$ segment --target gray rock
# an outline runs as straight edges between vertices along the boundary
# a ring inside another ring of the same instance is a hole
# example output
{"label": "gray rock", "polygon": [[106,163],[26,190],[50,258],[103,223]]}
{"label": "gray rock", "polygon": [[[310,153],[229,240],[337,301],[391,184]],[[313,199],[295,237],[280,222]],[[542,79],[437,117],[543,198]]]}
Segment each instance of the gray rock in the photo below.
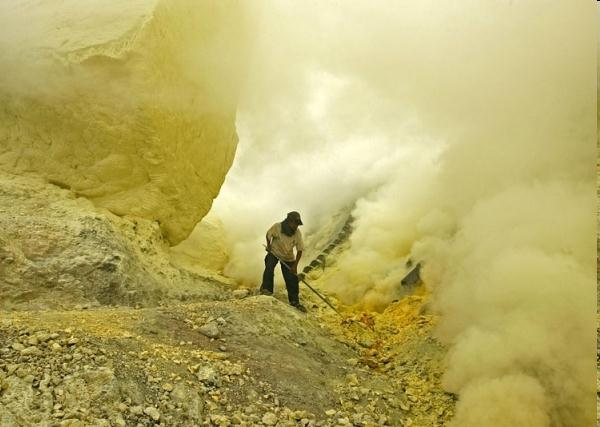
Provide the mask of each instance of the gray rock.
{"label": "gray rock", "polygon": [[210,419],[211,423],[217,426],[222,427],[227,427],[231,425],[231,422],[227,416],[223,415],[211,415]]}
{"label": "gray rock", "polygon": [[39,343],[39,341],[37,337],[35,336],[31,336],[33,337],[29,337],[26,341],[27,344],[31,346],[37,346]]}
{"label": "gray rock", "polygon": [[277,415],[271,412],[268,412],[263,415],[262,419],[262,423],[268,426],[273,426],[277,424],[278,420]]}
{"label": "gray rock", "polygon": [[17,377],[21,378],[25,378],[29,373],[29,370],[21,366],[19,366],[15,373]]}
{"label": "gray rock", "polygon": [[155,421],[157,421],[160,419],[161,415],[159,411],[155,407],[149,406],[144,409],[144,413],[150,417]]}
{"label": "gray rock", "polygon": [[37,334],[36,337],[39,341],[40,342],[46,342],[51,339],[51,335],[52,334],[48,333],[41,332]]}
{"label": "gray rock", "polygon": [[142,407],[140,406],[134,406],[130,408],[130,412],[134,415],[138,415],[136,416],[142,415],[144,411]]}
{"label": "gray rock", "polygon": [[199,369],[197,374],[197,378],[204,384],[210,386],[219,386],[219,378],[217,372],[213,368],[208,366],[204,366]]}
{"label": "gray rock", "polygon": [[187,387],[182,383],[179,383],[174,386],[172,391],[171,394],[171,398],[176,402],[180,403],[184,403],[188,397],[189,393],[189,391]]}
{"label": "gray rock", "polygon": [[36,356],[40,356],[42,353],[42,351],[38,348],[34,346],[31,346],[21,350],[21,354],[25,356],[29,356],[31,355]]}
{"label": "gray rock", "polygon": [[115,415],[112,421],[115,426],[118,427],[126,427],[126,423],[122,415],[118,414],[116,415]]}
{"label": "gray rock", "polygon": [[17,351],[21,351],[25,349],[25,346],[22,344],[18,342],[14,342],[12,345],[12,348]]}
{"label": "gray rock", "polygon": [[220,332],[219,330],[216,322],[209,322],[199,328],[199,332],[206,336],[210,338],[216,338],[218,337]]}

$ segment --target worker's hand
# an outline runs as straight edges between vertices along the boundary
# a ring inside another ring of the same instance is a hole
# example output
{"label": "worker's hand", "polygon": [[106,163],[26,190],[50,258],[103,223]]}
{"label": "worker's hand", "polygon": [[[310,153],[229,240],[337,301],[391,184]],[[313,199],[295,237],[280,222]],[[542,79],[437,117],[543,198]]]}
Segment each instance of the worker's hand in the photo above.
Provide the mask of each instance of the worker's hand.
{"label": "worker's hand", "polygon": [[298,272],[297,274],[297,262],[294,262],[291,266],[291,270],[293,274],[297,276]]}
{"label": "worker's hand", "polygon": [[270,245],[268,245],[265,247],[266,251],[270,253],[271,252],[271,248]]}

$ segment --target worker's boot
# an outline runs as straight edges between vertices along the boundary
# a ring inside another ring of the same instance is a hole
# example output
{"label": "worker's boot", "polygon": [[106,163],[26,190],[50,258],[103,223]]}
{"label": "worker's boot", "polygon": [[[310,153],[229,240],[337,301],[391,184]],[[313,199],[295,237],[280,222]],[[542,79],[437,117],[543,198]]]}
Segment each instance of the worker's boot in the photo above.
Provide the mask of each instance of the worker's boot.
{"label": "worker's boot", "polygon": [[304,313],[308,312],[307,311],[307,310],[303,305],[298,302],[296,303],[292,303],[291,305],[298,310]]}

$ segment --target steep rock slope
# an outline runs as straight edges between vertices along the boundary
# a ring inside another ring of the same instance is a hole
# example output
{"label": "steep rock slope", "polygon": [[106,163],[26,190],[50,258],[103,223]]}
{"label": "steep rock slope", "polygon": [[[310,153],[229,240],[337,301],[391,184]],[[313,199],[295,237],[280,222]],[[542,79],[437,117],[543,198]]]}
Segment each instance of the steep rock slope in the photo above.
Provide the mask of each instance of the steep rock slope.
{"label": "steep rock slope", "polygon": [[[170,249],[155,222],[142,218],[121,218],[70,191],[36,178],[1,174],[0,183],[0,424],[8,426],[31,425],[96,426],[154,425],[209,426],[247,425],[310,426],[443,425],[453,416],[454,397],[441,390],[444,349],[431,335],[437,318],[422,311],[425,295],[414,295],[395,303],[382,313],[357,312],[329,296],[341,317],[302,286],[302,299],[310,311],[304,315],[290,306],[280,286],[274,297],[255,296],[215,273],[207,277],[171,264]],[[340,216],[332,233],[322,233],[313,252],[321,262],[307,273],[314,286],[320,287],[328,269],[348,242],[344,238],[351,230],[351,218]]]}
{"label": "steep rock slope", "polygon": [[174,266],[169,262],[169,247],[157,223],[143,218],[121,218],[102,208],[95,207],[90,201],[67,190],[45,183],[43,179],[0,174],[0,309],[50,309],[112,305],[154,305],[162,301],[196,299],[209,300],[223,298],[231,282],[215,273],[203,276]]}
{"label": "steep rock slope", "polygon": [[234,0],[197,2],[192,0],[79,1],[75,0],[27,2],[10,0],[0,5],[0,64],[3,74],[0,84],[0,169],[17,173],[35,173],[60,186],[69,189],[118,215],[132,215],[157,221],[171,245],[183,240],[209,209],[232,162],[237,142],[235,119],[238,92],[244,61],[243,37],[245,26],[240,2]]}
{"label": "steep rock slope", "polygon": [[330,309],[321,310],[314,305],[306,316],[285,303],[268,296],[250,296],[240,299],[135,310],[130,308],[104,308],[84,310],[7,313],[0,321],[0,422],[3,426],[36,425],[89,426],[161,425],[172,426],[364,426],[444,426],[453,415],[454,397],[443,392],[440,385],[444,349],[429,335],[435,320],[434,316],[418,314],[423,297],[412,297],[393,305],[381,315],[347,312],[345,322],[333,316]]}

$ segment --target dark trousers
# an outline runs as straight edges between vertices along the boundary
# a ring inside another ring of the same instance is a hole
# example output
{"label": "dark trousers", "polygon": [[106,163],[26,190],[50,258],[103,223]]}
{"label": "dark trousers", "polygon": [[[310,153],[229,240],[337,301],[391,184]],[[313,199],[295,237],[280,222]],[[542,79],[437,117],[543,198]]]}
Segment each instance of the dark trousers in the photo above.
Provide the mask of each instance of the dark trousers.
{"label": "dark trousers", "polygon": [[[282,264],[281,269],[285,282],[290,304],[294,305],[299,303],[299,281],[297,276],[293,274],[289,268]],[[274,270],[279,260],[275,256],[270,253],[268,253],[265,258],[265,268],[262,282],[261,289],[266,290],[272,293],[274,286]],[[288,262],[287,265],[291,266],[292,262]]]}

